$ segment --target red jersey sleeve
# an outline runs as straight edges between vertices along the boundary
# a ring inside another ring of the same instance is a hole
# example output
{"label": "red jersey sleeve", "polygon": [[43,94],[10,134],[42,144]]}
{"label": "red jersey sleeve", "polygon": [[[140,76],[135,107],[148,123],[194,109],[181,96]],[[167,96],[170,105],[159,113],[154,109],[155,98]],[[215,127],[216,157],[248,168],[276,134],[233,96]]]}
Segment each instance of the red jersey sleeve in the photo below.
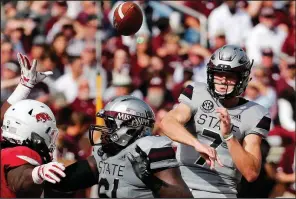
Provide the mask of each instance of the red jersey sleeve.
{"label": "red jersey sleeve", "polygon": [[20,166],[26,164],[37,165],[35,166],[40,165],[42,164],[42,160],[39,154],[35,151],[27,147],[23,146],[19,146],[17,147],[2,149],[1,153],[2,159],[1,157],[2,163],[6,166],[11,167],[15,167]]}

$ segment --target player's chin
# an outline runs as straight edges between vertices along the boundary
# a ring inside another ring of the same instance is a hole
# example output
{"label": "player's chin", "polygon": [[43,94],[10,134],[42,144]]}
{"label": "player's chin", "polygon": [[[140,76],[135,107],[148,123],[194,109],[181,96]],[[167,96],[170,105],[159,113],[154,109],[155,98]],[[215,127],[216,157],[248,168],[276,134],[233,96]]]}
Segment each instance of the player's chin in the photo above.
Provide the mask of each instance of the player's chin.
{"label": "player's chin", "polygon": [[225,89],[215,89],[215,92],[221,95],[227,94],[227,90]]}
{"label": "player's chin", "polygon": [[228,87],[217,87],[219,88],[215,88],[215,92],[222,95],[228,94],[232,92],[233,90],[233,88],[228,88],[230,87],[226,88]]}

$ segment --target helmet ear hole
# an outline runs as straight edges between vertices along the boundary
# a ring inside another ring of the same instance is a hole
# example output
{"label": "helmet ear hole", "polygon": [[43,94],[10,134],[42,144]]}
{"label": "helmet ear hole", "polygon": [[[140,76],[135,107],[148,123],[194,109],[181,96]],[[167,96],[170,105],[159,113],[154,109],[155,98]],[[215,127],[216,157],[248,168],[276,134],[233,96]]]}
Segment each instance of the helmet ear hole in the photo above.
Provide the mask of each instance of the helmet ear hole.
{"label": "helmet ear hole", "polygon": [[34,132],[32,132],[31,135],[31,139],[32,143],[36,144],[40,145],[38,144],[44,143],[45,145],[45,139],[41,137],[41,136]]}

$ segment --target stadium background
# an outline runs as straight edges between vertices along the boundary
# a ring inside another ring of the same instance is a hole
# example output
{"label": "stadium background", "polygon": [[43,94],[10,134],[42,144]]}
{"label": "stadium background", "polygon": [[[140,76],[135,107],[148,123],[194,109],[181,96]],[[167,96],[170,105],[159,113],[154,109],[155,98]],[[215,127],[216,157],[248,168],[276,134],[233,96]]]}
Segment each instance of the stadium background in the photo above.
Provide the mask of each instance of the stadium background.
{"label": "stadium background", "polygon": [[[55,113],[60,132],[55,158],[67,164],[86,158],[91,152],[87,131],[89,124],[102,121],[95,119],[95,112],[116,95],[132,94],[148,102],[155,109],[156,117],[155,134],[160,134],[158,124],[161,119],[177,102],[178,96],[184,87],[192,81],[206,82],[206,64],[209,57],[216,49],[226,44],[235,44],[241,46],[255,62],[252,73],[253,78],[244,95],[248,99],[253,100],[269,109],[273,121],[272,128],[268,138],[262,145],[263,164],[261,173],[257,181],[248,185],[243,179],[240,188],[240,197],[280,197],[295,193],[295,183],[287,182],[287,175],[293,173],[293,160],[295,148],[295,9],[295,1],[249,1],[225,2],[221,0],[211,1],[136,1],[141,7],[145,15],[143,25],[136,35],[125,37],[118,35],[112,27],[112,18],[114,9],[122,1],[51,1],[3,1],[1,5],[1,104],[9,97],[19,81],[20,69],[16,60],[16,52],[25,53],[31,59],[38,59],[38,71],[52,70],[55,74],[37,85],[30,94],[29,98],[41,101],[49,105]],[[97,188],[77,192],[76,197],[97,197]]]}

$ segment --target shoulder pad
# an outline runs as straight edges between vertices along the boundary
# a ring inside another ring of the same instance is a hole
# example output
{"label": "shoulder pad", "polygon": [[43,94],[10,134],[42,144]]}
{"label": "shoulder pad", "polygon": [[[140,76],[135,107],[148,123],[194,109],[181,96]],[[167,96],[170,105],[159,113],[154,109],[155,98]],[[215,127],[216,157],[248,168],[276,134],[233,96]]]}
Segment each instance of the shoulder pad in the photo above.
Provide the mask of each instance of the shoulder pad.
{"label": "shoulder pad", "polygon": [[152,148],[159,148],[168,147],[172,147],[172,142],[168,137],[164,136],[147,136],[138,140],[137,144],[146,154],[150,154],[149,153]]}

